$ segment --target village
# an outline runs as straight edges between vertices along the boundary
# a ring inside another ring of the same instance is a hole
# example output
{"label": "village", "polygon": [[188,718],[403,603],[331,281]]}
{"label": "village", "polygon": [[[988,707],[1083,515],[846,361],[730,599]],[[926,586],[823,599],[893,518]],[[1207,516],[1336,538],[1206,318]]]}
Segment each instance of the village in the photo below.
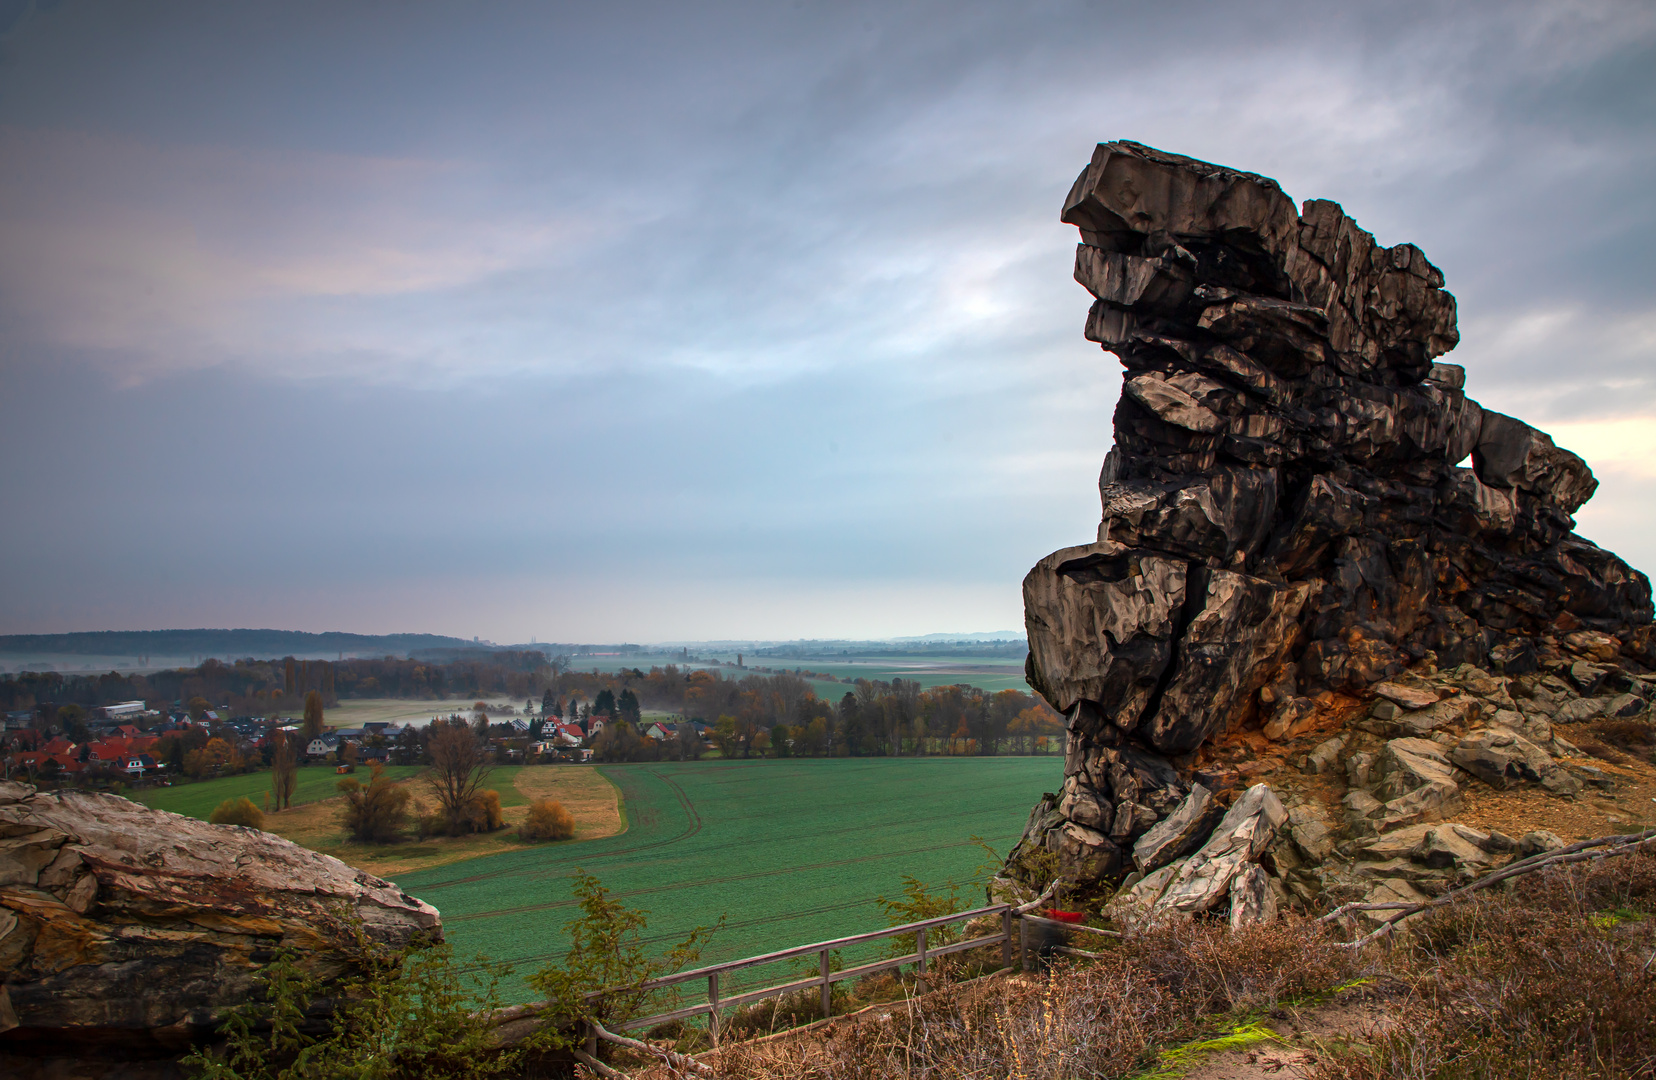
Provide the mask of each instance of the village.
{"label": "village", "polygon": [[[0,776],[94,787],[167,785],[180,778],[195,780],[268,767],[278,738],[293,740],[305,765],[332,767],[343,775],[364,766],[423,764],[426,728],[442,716],[422,722],[367,721],[358,725],[307,731],[303,720],[284,716],[229,715],[229,708],[207,708],[200,699],[157,710],[143,701],[120,702],[86,711],[72,705],[47,718],[38,709],[8,712],[0,736]],[[663,746],[686,743],[705,748],[709,727],[704,721],[627,716],[601,693],[594,704],[569,703],[567,720],[563,704],[548,697],[536,707],[532,699],[520,708],[509,704],[476,702],[469,713],[451,713],[446,719],[467,721],[486,738],[497,762],[515,764],[581,763],[590,761],[606,725],[628,718],[640,736]]]}

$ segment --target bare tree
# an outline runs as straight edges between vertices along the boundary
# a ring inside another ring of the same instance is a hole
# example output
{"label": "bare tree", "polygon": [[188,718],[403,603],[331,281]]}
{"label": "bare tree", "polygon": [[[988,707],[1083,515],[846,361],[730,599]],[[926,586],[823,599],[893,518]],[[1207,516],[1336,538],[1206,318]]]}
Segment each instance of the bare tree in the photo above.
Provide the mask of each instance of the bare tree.
{"label": "bare tree", "polygon": [[440,723],[430,739],[428,749],[433,765],[427,781],[440,805],[449,835],[458,835],[465,830],[471,805],[480,798],[483,784],[492,770],[485,754],[484,746],[468,726],[462,723]]}
{"label": "bare tree", "polygon": [[279,811],[288,808],[297,783],[297,754],[288,733],[279,729],[272,729],[271,737],[275,740],[272,756],[272,792],[275,809]]}

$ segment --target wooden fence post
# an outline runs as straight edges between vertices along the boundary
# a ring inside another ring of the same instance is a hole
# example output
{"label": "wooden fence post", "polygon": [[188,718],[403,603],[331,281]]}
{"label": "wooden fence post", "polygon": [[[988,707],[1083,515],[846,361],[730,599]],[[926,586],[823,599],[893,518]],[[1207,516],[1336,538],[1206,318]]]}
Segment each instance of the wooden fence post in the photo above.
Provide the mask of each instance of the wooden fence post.
{"label": "wooden fence post", "polygon": [[717,1048],[719,1044],[720,1015],[719,1010],[719,974],[715,972],[708,976],[708,999],[711,1006],[709,1014],[709,1032],[713,1047]]}
{"label": "wooden fence post", "polygon": [[1020,933],[1020,942],[1019,946],[1021,969],[1024,973],[1032,970],[1031,959],[1029,952],[1029,925],[1027,920],[1020,917],[1019,921]]}
{"label": "wooden fence post", "polygon": [[924,926],[917,930],[917,953],[918,985],[921,993],[928,992],[929,986],[926,978],[927,968],[927,930]]}
{"label": "wooden fence post", "polygon": [[1002,914],[1002,931],[1003,935],[1002,948],[1002,967],[1009,969],[1011,965],[1012,943],[1012,910],[1009,906]]}
{"label": "wooden fence post", "polygon": [[830,973],[830,962],[829,951],[825,949],[820,952],[820,974],[822,982],[821,993],[821,1004],[824,1018],[830,1017],[832,1008]]}

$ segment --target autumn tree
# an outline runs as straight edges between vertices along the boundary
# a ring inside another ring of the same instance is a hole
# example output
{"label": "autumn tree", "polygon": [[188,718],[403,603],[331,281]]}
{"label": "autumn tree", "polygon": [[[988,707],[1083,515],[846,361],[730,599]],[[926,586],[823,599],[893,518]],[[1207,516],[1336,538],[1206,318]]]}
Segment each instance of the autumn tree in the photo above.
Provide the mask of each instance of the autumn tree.
{"label": "autumn tree", "polygon": [[464,722],[438,724],[427,745],[433,766],[426,780],[438,802],[448,836],[459,835],[466,831],[473,804],[481,798],[484,782],[492,770],[486,756],[484,746]]}
{"label": "autumn tree", "polygon": [[345,801],[342,823],[355,841],[366,843],[388,843],[395,840],[404,827],[410,795],[409,791],[383,775],[383,766],[375,763],[369,782],[366,786],[353,777],[344,777],[336,784]]}
{"label": "autumn tree", "polygon": [[323,700],[320,691],[312,690],[306,693],[304,702],[303,729],[304,738],[308,742],[322,735],[324,730]]}
{"label": "autumn tree", "polygon": [[215,737],[208,740],[201,749],[188,752],[184,757],[183,766],[185,773],[193,778],[198,779],[209,772],[216,772],[228,765],[239,767],[240,759],[234,748],[224,739]]}
{"label": "autumn tree", "polygon": [[278,729],[273,731],[271,737],[274,741],[271,765],[272,771],[272,800],[277,811],[288,809],[297,783],[298,754],[288,733]]}

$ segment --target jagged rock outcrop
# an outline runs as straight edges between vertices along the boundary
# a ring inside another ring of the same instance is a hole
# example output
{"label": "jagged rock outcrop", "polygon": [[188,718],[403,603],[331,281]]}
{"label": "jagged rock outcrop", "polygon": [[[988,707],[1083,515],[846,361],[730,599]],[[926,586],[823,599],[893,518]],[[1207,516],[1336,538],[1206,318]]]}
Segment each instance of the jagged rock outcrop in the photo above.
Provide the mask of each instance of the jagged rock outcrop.
{"label": "jagged rock outcrop", "polygon": [[[1572,531],[1572,516],[1597,486],[1585,462],[1522,421],[1485,409],[1466,395],[1464,370],[1435,360],[1457,344],[1456,307],[1440,273],[1413,244],[1382,247],[1331,201],[1311,199],[1299,210],[1272,180],[1125,142],[1101,143],[1066,198],[1061,219],[1080,228],[1074,278],[1095,297],[1084,333],[1122,361],[1126,375],[1099,484],[1103,513],[1096,540],[1042,558],[1024,581],[1030,684],[1069,721],[1064,789],[1037,806],[1019,848],[1053,850],[1072,880],[1113,883],[1130,873],[1148,836],[1150,886],[1167,832],[1187,851],[1189,820],[1163,828],[1197,788],[1230,802],[1246,769],[1214,748],[1247,732],[1273,743],[1320,737],[1305,770],[1330,777],[1351,768],[1345,818],[1327,828],[1371,836],[1453,814],[1462,781],[1536,782],[1561,795],[1580,784],[1553,762],[1553,724],[1641,713],[1651,694],[1638,676],[1656,664],[1649,579]],[[1435,685],[1423,678],[1442,669],[1501,685]],[[1335,714],[1378,693],[1374,711]],[[1626,699],[1595,697],[1607,682]]]}
{"label": "jagged rock outcrop", "polygon": [[97,792],[44,793],[22,784],[0,781],[0,1063],[21,1073],[29,1058],[129,1063],[174,1056],[214,1026],[224,1010],[252,999],[256,969],[281,945],[298,949],[303,967],[326,979],[348,974],[355,965],[354,923],[373,941],[399,947],[419,935],[441,939],[439,912],[394,885],[271,834],[248,828],[213,825]]}

